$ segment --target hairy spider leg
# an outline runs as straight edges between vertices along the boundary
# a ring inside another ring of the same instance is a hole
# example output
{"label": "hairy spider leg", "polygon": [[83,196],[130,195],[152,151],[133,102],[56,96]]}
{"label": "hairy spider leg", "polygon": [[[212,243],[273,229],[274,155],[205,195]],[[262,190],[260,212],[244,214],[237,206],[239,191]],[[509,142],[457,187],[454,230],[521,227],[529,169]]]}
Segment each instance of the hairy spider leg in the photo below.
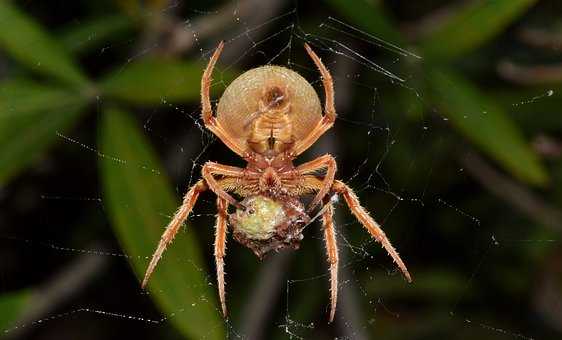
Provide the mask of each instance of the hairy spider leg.
{"label": "hairy spider leg", "polygon": [[[350,210],[363,226],[383,247],[392,258],[402,272],[408,283],[413,281],[404,263],[381,228],[361,205],[357,197],[351,188],[339,180],[335,180],[329,192],[340,194],[343,196]],[[332,204],[329,200],[329,194],[323,198],[325,206],[322,214],[324,231],[328,256],[328,260],[330,264],[331,296],[331,304],[330,323],[334,318],[337,301],[337,286],[338,282],[337,271],[337,248],[335,236],[335,231],[332,220],[333,210]],[[325,182],[324,179],[316,175],[303,175],[299,181],[294,193],[300,195],[302,194],[321,190]]]}
{"label": "hairy spider leg", "polygon": [[221,41],[210,59],[201,79],[201,93],[202,119],[207,129],[214,133],[224,144],[241,157],[246,157],[246,147],[240,142],[229,134],[217,121],[213,114],[210,98],[210,88],[212,80],[212,74],[217,61],[224,47],[224,42]]}
{"label": "hairy spider leg", "polygon": [[232,166],[225,165],[213,162],[206,162],[202,168],[202,176],[205,180],[211,190],[218,196],[224,199],[234,206],[239,209],[245,209],[242,205],[222,188],[214,177],[214,175],[220,175],[226,177],[234,177],[241,178],[245,176],[246,172],[244,169]]}
{"label": "hairy spider leg", "polygon": [[326,203],[325,201],[326,207],[323,213],[322,218],[326,249],[328,258],[328,262],[330,266],[330,280],[331,304],[329,320],[330,324],[334,319],[337,304],[338,286],[338,264],[339,260],[335,229],[333,222],[333,206],[329,199]]}
{"label": "hairy spider leg", "polygon": [[311,202],[308,208],[308,212],[315,208],[320,202],[328,193],[332,187],[337,169],[337,164],[334,158],[330,154],[326,154],[315,159],[311,161],[304,163],[300,165],[295,169],[300,177],[301,176],[314,173],[325,168],[327,172],[322,180],[322,185],[314,198]]}
{"label": "hairy spider leg", "polygon": [[324,114],[322,118],[306,137],[301,140],[296,141],[292,154],[295,157],[306,150],[317,141],[320,136],[333,126],[336,118],[336,113],[334,103],[334,94],[333,79],[330,73],[321,60],[306,42],[304,46],[307,52],[317,67],[321,74],[325,95],[325,103]]}
{"label": "hairy spider leg", "polygon": [[344,183],[338,180],[337,179],[332,187],[332,190],[337,193],[342,194],[349,208],[353,214],[374,238],[378,241],[392,258],[401,271],[408,282],[412,282],[411,277],[404,263],[397,252],[391,244],[384,232],[381,228],[361,205],[356,195],[351,188]]}
{"label": "hairy spider leg", "polygon": [[[242,208],[244,207],[227,193],[229,182],[219,183],[214,179],[213,174],[216,174],[224,176],[222,180],[243,178],[246,174],[243,169],[211,162],[207,162],[203,167],[202,172],[203,179],[200,180],[190,188],[184,197],[182,204],[177,211],[165,230],[148,266],[145,276],[142,283],[142,287],[145,288],[149,280],[167,246],[171,243],[183,223],[187,218],[197,200],[200,193],[210,189],[220,198],[229,203],[230,203],[226,197],[230,197],[237,208]],[[205,175],[206,165],[209,172]]]}
{"label": "hairy spider leg", "polygon": [[200,193],[206,191],[208,187],[204,180],[200,180],[188,190],[183,199],[183,203],[177,211],[162,235],[157,248],[153,255],[146,272],[142,284],[142,288],[145,288],[151,275],[156,267],[161,257],[167,246],[174,238],[183,223],[187,218],[198,198]]}
{"label": "hairy spider leg", "polygon": [[218,287],[219,297],[224,318],[227,316],[227,311],[225,299],[224,263],[224,259],[226,251],[227,218],[228,218],[227,214],[228,202],[224,199],[220,197],[217,197],[217,216],[215,230],[215,238],[214,253],[216,265],[216,271]]}

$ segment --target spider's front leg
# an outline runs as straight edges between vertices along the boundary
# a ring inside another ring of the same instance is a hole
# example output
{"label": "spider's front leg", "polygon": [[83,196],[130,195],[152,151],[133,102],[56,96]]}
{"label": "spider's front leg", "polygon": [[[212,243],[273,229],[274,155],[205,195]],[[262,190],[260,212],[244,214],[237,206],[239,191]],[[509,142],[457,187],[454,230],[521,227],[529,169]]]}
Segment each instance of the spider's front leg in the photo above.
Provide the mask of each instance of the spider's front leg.
{"label": "spider's front leg", "polygon": [[313,127],[309,134],[301,140],[298,140],[295,144],[293,151],[293,156],[297,156],[309,148],[313,144],[328,130],[332,127],[336,119],[336,114],[334,102],[334,90],[333,79],[329,71],[315,52],[311,49],[309,45],[305,44],[305,49],[317,67],[321,75],[325,94],[324,115],[315,127]]}
{"label": "spider's front leg", "polygon": [[153,255],[146,272],[142,284],[142,288],[145,288],[151,275],[153,272],[167,246],[174,238],[183,223],[187,218],[197,200],[200,193],[206,191],[208,187],[204,180],[200,180],[191,187],[185,195],[182,204],[175,214],[173,218],[168,225],[165,231],[162,235],[157,248]]}
{"label": "spider's front leg", "polygon": [[212,79],[212,74],[215,66],[224,47],[224,42],[221,41],[211,57],[201,79],[201,105],[202,109],[201,116],[206,127],[211,131],[226,145],[237,154],[242,157],[246,156],[246,148],[237,140],[230,135],[217,121],[213,114],[210,98],[210,90]]}
{"label": "spider's front leg", "polygon": [[384,248],[393,259],[396,264],[400,269],[408,282],[412,282],[411,277],[404,263],[397,252],[391,244],[384,232],[381,228],[361,205],[357,197],[351,188],[337,179],[332,186],[332,190],[337,193],[342,194],[349,208],[353,214],[368,231]]}

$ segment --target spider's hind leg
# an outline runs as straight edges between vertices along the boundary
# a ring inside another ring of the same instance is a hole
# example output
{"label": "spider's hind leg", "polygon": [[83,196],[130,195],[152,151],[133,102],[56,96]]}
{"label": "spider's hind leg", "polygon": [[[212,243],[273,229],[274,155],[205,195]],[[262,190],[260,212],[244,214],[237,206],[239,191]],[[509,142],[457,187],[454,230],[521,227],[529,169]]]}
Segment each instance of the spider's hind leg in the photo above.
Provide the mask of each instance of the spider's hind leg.
{"label": "spider's hind leg", "polygon": [[338,288],[338,264],[339,260],[335,229],[333,223],[333,206],[331,201],[325,201],[326,207],[322,215],[322,219],[325,239],[326,249],[328,257],[328,261],[330,266],[330,277],[331,307],[330,311],[329,322],[332,322],[334,318],[337,304]]}
{"label": "spider's hind leg", "polygon": [[222,311],[225,318],[227,315],[227,311],[225,299],[224,263],[224,259],[226,251],[226,244],[227,222],[228,215],[227,214],[228,202],[224,199],[220,197],[217,197],[217,218],[216,223],[214,253],[216,265],[216,269],[218,288]]}

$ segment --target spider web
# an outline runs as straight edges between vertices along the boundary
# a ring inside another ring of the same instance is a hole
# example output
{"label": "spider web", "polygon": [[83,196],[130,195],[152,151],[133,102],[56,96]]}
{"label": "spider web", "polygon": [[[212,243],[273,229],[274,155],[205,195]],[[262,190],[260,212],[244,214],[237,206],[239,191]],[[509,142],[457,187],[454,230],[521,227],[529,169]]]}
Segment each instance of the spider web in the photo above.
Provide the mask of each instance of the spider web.
{"label": "spider web", "polygon": [[[470,196],[488,197],[467,175],[461,157],[452,157],[446,145],[453,134],[446,118],[437,110],[428,116],[414,107],[402,107],[386,97],[388,92],[398,93],[406,101],[426,105],[428,101],[415,73],[405,73],[402,64],[420,62],[420,55],[373,35],[337,16],[324,15],[313,25],[302,20],[312,10],[299,3],[270,2],[271,15],[247,15],[243,1],[230,3],[218,10],[188,8],[190,19],[185,19],[183,30],[193,35],[192,47],[187,50],[202,61],[208,60],[217,39],[224,39],[227,45],[215,73],[213,87],[226,88],[224,72],[240,71],[264,64],[280,64],[295,70],[309,79],[321,95],[321,81],[313,64],[304,57],[302,44],[307,41],[323,59],[335,78],[337,116],[336,126],[295,162],[300,163],[328,152],[338,160],[338,177],[353,187],[362,202],[380,224],[403,257],[415,281],[408,285],[387,255],[349,213],[344,201],[335,201],[337,237],[341,257],[338,308],[333,326],[327,323],[329,308],[329,277],[319,221],[307,228],[301,250],[276,254],[260,263],[238,244],[230,240],[227,258],[227,303],[236,302],[233,321],[224,321],[230,338],[310,338],[367,339],[395,334],[396,338],[464,334],[495,338],[535,338],[541,329],[532,323],[519,324],[516,315],[506,316],[504,303],[484,294],[482,287],[498,285],[495,270],[505,273],[507,259],[524,247],[541,247],[545,243],[558,243],[558,238],[540,237],[503,226],[514,221],[497,222],[491,219]],[[117,273],[117,268],[128,268],[129,254],[96,240],[105,239],[114,244],[109,225],[94,227],[87,240],[71,238],[72,228],[60,215],[62,210],[83,209],[105,217],[104,203],[94,178],[89,179],[92,184],[78,190],[67,185],[41,186],[33,205],[39,206],[39,224],[47,230],[9,228],[1,233],[6,253],[24,263],[31,263],[29,258],[45,257],[34,275],[26,275],[26,280],[8,280],[12,285],[23,286],[49,278],[53,283],[65,279],[65,273],[49,275],[76,262],[88,268],[75,292],[57,293],[49,284],[42,288],[44,305],[23,317],[13,327],[0,331],[12,338],[43,338],[44,334],[58,337],[56,325],[109,325],[123,334],[138,334],[140,338],[166,334],[179,339],[169,320],[191,306],[186,306],[170,314],[160,314],[146,293],[140,290],[132,273]],[[157,145],[168,174],[173,178],[178,197],[199,178],[200,167],[207,159],[235,165],[241,163],[202,126],[197,105],[179,106],[163,98],[161,108],[142,111],[144,134]],[[65,149],[79,148],[82,161],[94,163],[100,158],[128,167],[145,167],[99,151],[87,133],[93,122],[86,122],[71,132],[57,133]],[[204,197],[188,220],[201,241],[211,245],[214,200]],[[157,43],[144,46],[140,40],[116,41],[99,49],[100,55],[128,45],[137,47],[131,57],[124,58],[118,63],[125,70],[131,63],[164,47]],[[127,305],[106,300],[117,294],[111,284],[101,286],[105,292],[93,292],[84,288],[101,270],[113,273],[112,279],[126,296]],[[231,30],[212,40],[201,22],[223,18]],[[551,91],[513,103],[514,107],[529,105],[553,95]],[[522,267],[511,274],[526,275],[535,270],[533,262],[520,260]],[[443,185],[442,176],[456,182],[458,193]],[[13,266],[0,271],[6,277],[22,271]],[[182,6],[174,2],[163,11],[172,13]],[[208,273],[207,282],[215,287],[214,274]],[[34,184],[16,183],[16,187],[25,189]],[[61,174],[78,171],[73,164]],[[523,302],[516,302],[517,308],[531,308]],[[178,260],[191,264],[189,257]],[[156,177],[160,172],[147,168]],[[96,177],[95,173],[87,170],[86,175]],[[413,333],[401,330],[408,325]],[[105,102],[100,97],[98,108]]]}

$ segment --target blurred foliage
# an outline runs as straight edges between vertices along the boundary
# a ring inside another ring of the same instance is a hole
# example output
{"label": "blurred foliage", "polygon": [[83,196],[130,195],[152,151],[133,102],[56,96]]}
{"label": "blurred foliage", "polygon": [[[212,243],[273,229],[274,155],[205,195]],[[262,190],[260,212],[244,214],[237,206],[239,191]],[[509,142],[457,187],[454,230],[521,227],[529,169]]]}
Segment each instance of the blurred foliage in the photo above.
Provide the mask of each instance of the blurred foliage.
{"label": "blurred foliage", "polygon": [[[541,292],[532,280],[558,264],[552,242],[522,242],[531,239],[557,240],[560,230],[548,230],[533,216],[545,203],[558,209],[562,203],[562,164],[560,157],[541,150],[531,141],[543,133],[552,134],[560,149],[562,81],[525,87],[502,78],[497,69],[497,59],[506,57],[539,63],[560,57],[560,50],[544,53],[512,41],[519,24],[545,17],[550,7],[560,9],[560,5],[534,0],[469,1],[443,5],[438,1],[407,2],[326,0],[321,10],[306,8],[297,22],[303,27],[313,27],[314,19],[336,18],[357,28],[352,35],[338,35],[339,42],[352,37],[380,48],[396,51],[396,46],[413,52],[420,58],[369,56],[393,67],[394,73],[413,77],[404,87],[387,85],[382,75],[372,71],[360,81],[370,82],[372,76],[386,109],[375,119],[385,119],[380,125],[399,126],[397,136],[372,137],[378,144],[368,157],[383,161],[367,176],[380,177],[380,165],[395,186],[436,197],[446,210],[435,215],[435,207],[415,206],[400,199],[401,204],[372,196],[362,197],[366,206],[393,212],[392,234],[407,235],[398,247],[405,256],[416,281],[411,285],[396,281],[396,276],[365,277],[380,269],[362,270],[371,257],[355,254],[359,261],[346,263],[358,278],[364,301],[358,301],[367,318],[365,329],[375,328],[387,338],[404,339],[444,336],[459,338],[493,338],[504,333],[502,328],[493,333],[485,327],[470,327],[468,318],[449,315],[459,306],[494,325],[507,324],[510,329],[533,329],[546,337],[561,332],[544,317],[528,316],[536,306],[531,300]],[[190,169],[181,169],[181,178],[169,179],[171,161],[161,154],[177,140],[165,135],[160,143],[152,141],[153,133],[139,123],[146,115],[163,117],[170,109],[197,114],[200,79],[208,55],[202,51],[213,47],[222,36],[192,34],[203,59],[187,53],[165,53],[171,29],[190,31],[193,16],[214,17],[214,9],[194,10],[196,5],[171,24],[172,9],[166,1],[120,0],[108,3],[87,4],[84,16],[60,24],[44,19],[51,14],[28,10],[32,3],[0,1],[0,55],[2,78],[0,82],[0,187],[15,191],[54,153],[63,158],[65,167],[77,162],[77,178],[93,170],[100,179],[80,178],[80,184],[100,193],[104,217],[91,223],[102,227],[107,219],[137,278],[141,278],[163,228],[179,203],[171,183],[184,181]],[[191,221],[166,252],[149,284],[149,296],[178,333],[159,332],[155,337],[223,339],[233,325],[223,321],[217,305],[211,259],[212,218],[206,218],[209,228],[196,228]],[[504,179],[539,198],[539,203],[524,201],[532,207],[527,211],[515,211],[496,198],[457,171],[465,151],[482,153]],[[317,287],[319,280],[305,280],[295,285],[292,307],[268,317],[272,333],[280,323],[295,327],[284,313],[297,320],[325,320],[326,291]],[[235,313],[243,308],[251,276],[245,273],[260,266],[253,258],[235,251],[238,256],[228,257],[229,283],[234,320],[243,319]],[[0,294],[0,331],[9,328],[23,309],[33,307],[26,290]],[[324,260],[308,247],[299,251],[294,277],[322,277],[326,270]],[[81,147],[95,151],[97,167],[87,163],[81,153],[68,155],[61,145],[69,134],[98,138]],[[347,164],[355,164],[370,141],[345,145],[346,151],[339,160],[341,173],[355,177]],[[366,121],[373,101],[371,89],[354,94],[353,121]],[[234,67],[219,69],[212,89],[217,96],[239,71]],[[432,20],[420,20],[413,33],[406,26],[409,7],[426,11]],[[303,36],[328,60],[330,50],[315,33]],[[385,306],[386,300],[406,302],[401,319]],[[488,235],[520,235],[499,248]],[[296,325],[302,333],[331,332],[317,322],[315,326]],[[190,129],[189,147],[200,143],[200,131]],[[360,241],[361,229],[345,235],[350,245]],[[78,230],[73,242],[103,231]],[[173,121],[159,131],[172,135],[179,134]],[[498,256],[482,267],[481,256],[496,251]],[[439,133],[419,132],[428,119]],[[212,157],[219,161],[233,155],[213,149]],[[489,225],[468,226],[475,215]],[[338,140],[355,140],[359,136],[354,130]],[[392,144],[398,139],[386,161],[385,143]],[[440,197],[454,197],[454,205],[448,206]],[[242,35],[255,44],[246,26]],[[390,192],[386,178],[379,191]],[[76,192],[62,185],[59,193]],[[376,321],[370,316],[380,307]],[[260,59],[260,52],[247,56]],[[218,31],[228,36],[228,27]],[[404,90],[414,83],[415,91]],[[541,13],[534,9],[545,3]],[[274,38],[281,27],[274,26]],[[373,295],[382,297],[373,304]],[[248,51],[235,51],[241,57]],[[296,33],[290,39],[304,37]],[[482,278],[474,284],[476,274]],[[315,237],[308,244],[318,243]]]}
{"label": "blurred foliage", "polygon": [[450,71],[433,69],[428,76],[430,87],[434,93],[434,103],[451,121],[459,130],[483,150],[498,160],[516,176],[533,184],[544,184],[547,179],[546,171],[541,165],[538,158],[524,140],[521,132],[513,122],[499,106],[479,92],[474,86],[457,74]]}
{"label": "blurred foliage", "polygon": [[14,323],[17,319],[18,315],[24,310],[26,304],[29,303],[30,297],[30,292],[26,290],[3,294],[0,298],[0,329],[4,330],[8,330],[12,327],[17,327]]}
{"label": "blurred foliage", "polygon": [[4,183],[25,166],[29,165],[45,151],[49,145],[57,139],[57,132],[65,129],[77,119],[87,99],[82,96],[64,88],[43,85],[25,79],[1,82],[0,85],[0,136],[0,144],[2,148],[0,155],[0,183]]}
{"label": "blurred foliage", "polygon": [[[428,58],[425,62],[427,68],[428,88],[439,95],[434,98],[447,106],[441,113],[446,115],[462,133],[505,166],[516,176],[533,184],[544,184],[547,179],[546,173],[539,161],[520,137],[516,127],[502,111],[494,108],[495,104],[491,100],[481,103],[483,95],[479,94],[477,88],[459,75],[454,79],[444,79],[441,70],[434,70],[436,59],[450,59],[466,53],[475,48],[506,26],[506,22],[509,18],[514,19],[524,6],[535,1],[509,1],[477,1],[456,13],[445,23],[441,23],[441,27],[424,38],[421,43],[422,56]],[[401,36],[399,32],[389,30],[390,25],[381,13],[381,9],[375,6],[367,8],[353,11],[344,10],[348,17],[359,24],[371,34],[377,36],[379,26],[385,38],[390,39]],[[485,112],[488,114],[486,129],[476,128],[479,124],[477,117]],[[349,7],[343,2],[335,0],[331,2],[338,8],[343,9]],[[378,25],[367,24],[377,21]],[[486,25],[476,25],[483,21]],[[497,134],[506,131],[498,138]],[[427,106],[432,107],[430,101]]]}
{"label": "blurred foliage", "polygon": [[450,15],[445,22],[439,23],[439,27],[435,28],[431,33],[420,42],[421,48],[424,57],[432,59],[449,59],[462,57],[501,32],[520,15],[536,2],[536,0],[497,0],[493,1],[479,1],[467,2],[463,8]]}
{"label": "blurred foliage", "polygon": [[112,16],[109,15],[101,17],[92,18],[85,21],[70,25],[61,33],[59,38],[62,45],[64,45],[68,51],[78,54],[84,54],[102,46],[110,41],[129,34],[133,33],[134,23],[132,19],[122,14],[116,14]]}
{"label": "blurred foliage", "polygon": [[100,85],[103,93],[106,93],[108,97],[122,100],[141,105],[159,105],[162,101],[177,102],[192,100],[191,101],[198,99],[199,94],[199,88],[192,85],[200,83],[201,73],[204,64],[189,62],[189,63],[164,60],[145,59],[125,66],[123,70],[111,74],[101,81]]}
{"label": "blurred foliage", "polygon": [[0,2],[0,46],[21,63],[36,72],[51,76],[66,82],[70,85],[83,86],[88,82],[85,76],[77,67],[58,41],[49,36],[33,19],[28,17],[23,13],[6,1]]}

